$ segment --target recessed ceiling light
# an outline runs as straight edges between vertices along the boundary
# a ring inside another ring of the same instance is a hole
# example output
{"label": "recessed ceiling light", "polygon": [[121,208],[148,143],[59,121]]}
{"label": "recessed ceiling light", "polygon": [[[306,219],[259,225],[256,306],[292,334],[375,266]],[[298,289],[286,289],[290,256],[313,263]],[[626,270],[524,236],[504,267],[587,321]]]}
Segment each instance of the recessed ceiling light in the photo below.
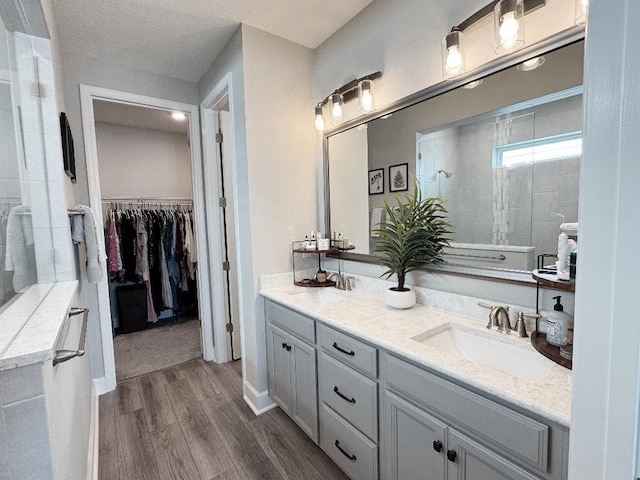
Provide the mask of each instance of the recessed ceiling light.
{"label": "recessed ceiling light", "polygon": [[186,114],[182,112],[176,111],[175,111],[171,113],[172,118],[177,121],[184,121],[186,118]]}
{"label": "recessed ceiling light", "polygon": [[545,56],[540,56],[527,60],[516,66],[517,69],[523,71],[530,71],[535,69],[541,66],[545,61]]}
{"label": "recessed ceiling light", "polygon": [[477,87],[483,83],[483,79],[479,79],[474,81],[468,83],[468,84],[463,85],[462,89],[463,88],[468,89],[472,89]]}

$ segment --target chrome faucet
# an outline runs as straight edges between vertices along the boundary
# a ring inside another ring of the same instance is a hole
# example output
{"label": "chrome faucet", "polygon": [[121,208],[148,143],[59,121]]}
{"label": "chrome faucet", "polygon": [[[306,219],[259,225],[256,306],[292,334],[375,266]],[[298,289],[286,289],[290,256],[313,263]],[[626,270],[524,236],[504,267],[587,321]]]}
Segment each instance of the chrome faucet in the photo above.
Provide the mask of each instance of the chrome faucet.
{"label": "chrome faucet", "polygon": [[342,290],[346,290],[345,283],[345,279],[343,275],[341,274],[336,273],[332,272],[327,277],[328,281],[329,280],[335,279],[335,288]]}
{"label": "chrome faucet", "polygon": [[332,272],[327,277],[328,281],[329,280],[335,279],[335,288],[342,290],[351,291],[352,287],[351,280],[355,280],[355,276],[346,276],[343,274]]}
{"label": "chrome faucet", "polygon": [[508,314],[509,308],[508,306],[500,306],[488,305],[482,302],[479,302],[478,305],[482,307],[490,310],[489,315],[489,321],[486,327],[487,329],[491,329],[492,327],[496,327],[499,332],[505,331],[504,332],[509,335],[512,330]]}

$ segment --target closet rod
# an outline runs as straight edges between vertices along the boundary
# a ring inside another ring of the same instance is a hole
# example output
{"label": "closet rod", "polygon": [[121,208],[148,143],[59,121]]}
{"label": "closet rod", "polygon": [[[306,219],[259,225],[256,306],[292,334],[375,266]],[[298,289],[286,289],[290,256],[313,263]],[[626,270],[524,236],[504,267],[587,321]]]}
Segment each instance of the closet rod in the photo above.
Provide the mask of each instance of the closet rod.
{"label": "closet rod", "polygon": [[192,198],[184,197],[110,197],[108,198],[106,197],[102,199],[102,203],[115,202],[145,202],[149,201],[162,202],[193,202]]}

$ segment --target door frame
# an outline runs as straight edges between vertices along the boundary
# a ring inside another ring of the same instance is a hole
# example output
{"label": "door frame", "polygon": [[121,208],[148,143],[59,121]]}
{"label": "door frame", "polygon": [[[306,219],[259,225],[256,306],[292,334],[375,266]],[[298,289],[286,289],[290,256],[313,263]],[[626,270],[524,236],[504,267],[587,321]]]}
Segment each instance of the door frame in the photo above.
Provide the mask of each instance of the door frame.
{"label": "door frame", "polygon": [[[218,111],[223,104],[228,103],[230,118],[230,146],[233,168],[225,175],[231,175],[230,180],[233,187],[234,200],[237,200],[237,168],[235,122],[235,110],[231,73],[227,73],[216,86],[211,89],[200,104],[201,121],[202,125],[204,186],[208,194],[206,200],[207,223],[212,233],[208,238],[211,263],[212,289],[214,301],[214,317],[215,361],[219,363],[230,361],[230,352],[228,347],[226,327],[224,282],[222,267],[223,258],[222,253],[223,247],[221,225],[221,215],[218,201],[220,194],[219,186],[221,182],[219,164],[221,160],[215,134],[219,129]],[[237,201],[234,202],[233,214],[235,234],[235,244],[228,246],[235,250],[237,282],[229,288],[236,288],[238,293],[238,307],[243,385],[246,371],[245,358],[245,342],[243,312],[240,253],[238,243],[239,238]]]}
{"label": "door frame", "polygon": [[[206,221],[201,146],[199,109],[197,105],[183,103],[147,96],[81,84],[80,89],[81,110],[90,206],[94,213],[98,225],[103,225],[98,159],[93,100],[100,100],[171,111],[177,110],[189,113],[189,133],[193,192],[194,224],[198,254],[197,282],[199,315],[202,329],[202,351],[204,359],[208,361],[214,359],[213,322],[210,270],[208,250],[208,225]],[[104,377],[96,379],[96,388],[98,395],[116,389],[115,361],[107,274],[102,279],[97,285],[98,308],[102,346],[102,356],[104,368]],[[103,235],[98,235],[99,249],[104,252],[105,248]],[[106,261],[102,260],[102,265],[106,273]]]}

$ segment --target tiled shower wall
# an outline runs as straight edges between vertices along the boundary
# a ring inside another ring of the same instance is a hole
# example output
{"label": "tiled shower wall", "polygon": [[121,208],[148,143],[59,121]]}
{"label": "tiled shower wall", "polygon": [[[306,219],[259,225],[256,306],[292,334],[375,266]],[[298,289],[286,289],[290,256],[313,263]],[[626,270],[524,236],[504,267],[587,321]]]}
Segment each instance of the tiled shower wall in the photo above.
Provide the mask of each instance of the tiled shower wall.
{"label": "tiled shower wall", "polygon": [[[510,117],[519,117],[500,140],[496,140],[496,117],[430,134],[432,141],[424,142],[422,153],[430,172],[441,169],[454,173],[448,180],[443,174],[421,179],[428,194],[445,197],[450,219],[455,226],[455,242],[493,244],[494,208],[494,170],[492,164],[492,154],[494,146],[578,131],[582,130],[582,95],[577,95],[515,113]],[[568,223],[577,221],[580,158],[551,162],[542,162],[508,169],[507,175],[509,197],[508,208],[508,245],[536,246],[536,253],[554,253],[557,249],[557,238],[562,220],[557,214],[562,213]]]}

